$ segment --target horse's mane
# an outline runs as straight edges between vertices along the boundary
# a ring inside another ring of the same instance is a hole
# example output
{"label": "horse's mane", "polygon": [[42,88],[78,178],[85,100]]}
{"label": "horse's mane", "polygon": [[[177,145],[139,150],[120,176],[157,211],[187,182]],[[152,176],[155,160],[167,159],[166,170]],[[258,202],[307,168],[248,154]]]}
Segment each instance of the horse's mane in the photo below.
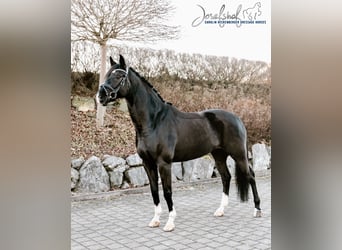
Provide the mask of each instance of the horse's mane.
{"label": "horse's mane", "polygon": [[141,81],[145,83],[148,87],[150,87],[152,91],[156,94],[161,101],[167,104],[172,105],[172,103],[165,101],[160,94],[154,87],[151,83],[137,72],[132,68],[130,68],[135,74],[135,75],[139,77]]}

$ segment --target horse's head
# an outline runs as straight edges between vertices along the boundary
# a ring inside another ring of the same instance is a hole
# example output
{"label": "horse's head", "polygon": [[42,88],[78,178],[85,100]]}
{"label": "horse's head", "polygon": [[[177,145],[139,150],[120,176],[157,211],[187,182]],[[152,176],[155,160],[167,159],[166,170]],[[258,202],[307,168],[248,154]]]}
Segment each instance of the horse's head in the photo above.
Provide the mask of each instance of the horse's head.
{"label": "horse's head", "polygon": [[104,83],[100,87],[97,95],[100,103],[105,106],[109,103],[114,101],[118,98],[124,97],[126,93],[125,88],[126,83],[128,80],[128,69],[126,65],[125,61],[122,55],[120,55],[119,63],[116,63],[110,56],[110,61],[111,67],[105,76]]}

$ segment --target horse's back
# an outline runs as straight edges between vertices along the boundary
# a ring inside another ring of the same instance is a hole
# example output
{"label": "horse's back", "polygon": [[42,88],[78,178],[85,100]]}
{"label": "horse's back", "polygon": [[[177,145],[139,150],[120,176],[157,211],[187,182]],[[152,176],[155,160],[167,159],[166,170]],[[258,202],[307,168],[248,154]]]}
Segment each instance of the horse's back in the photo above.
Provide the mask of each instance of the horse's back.
{"label": "horse's back", "polygon": [[[225,110],[219,109],[212,109],[199,112],[182,112],[177,110],[174,114],[178,118],[178,124],[183,124],[179,128],[185,134],[192,134],[197,130],[202,133],[201,137],[210,137],[213,144],[218,145],[215,141],[219,140],[220,142],[225,144],[229,141],[233,142],[242,141],[244,144],[247,136],[246,133],[246,129],[243,123],[239,117],[235,114],[231,112]],[[191,131],[193,133],[187,133]],[[183,122],[179,122],[180,120]]]}

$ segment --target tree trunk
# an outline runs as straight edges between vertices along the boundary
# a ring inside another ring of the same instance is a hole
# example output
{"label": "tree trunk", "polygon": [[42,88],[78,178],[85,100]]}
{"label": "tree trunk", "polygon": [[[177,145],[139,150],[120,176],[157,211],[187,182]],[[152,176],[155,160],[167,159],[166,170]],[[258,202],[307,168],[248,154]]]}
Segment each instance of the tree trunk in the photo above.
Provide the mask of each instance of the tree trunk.
{"label": "tree trunk", "polygon": [[[101,58],[99,82],[99,89],[102,84],[103,84],[106,71],[106,56],[107,48],[106,44],[102,44],[100,45],[101,51]],[[99,103],[97,103],[97,108],[96,125],[98,129],[104,125],[104,116],[106,111],[106,107],[103,106]]]}

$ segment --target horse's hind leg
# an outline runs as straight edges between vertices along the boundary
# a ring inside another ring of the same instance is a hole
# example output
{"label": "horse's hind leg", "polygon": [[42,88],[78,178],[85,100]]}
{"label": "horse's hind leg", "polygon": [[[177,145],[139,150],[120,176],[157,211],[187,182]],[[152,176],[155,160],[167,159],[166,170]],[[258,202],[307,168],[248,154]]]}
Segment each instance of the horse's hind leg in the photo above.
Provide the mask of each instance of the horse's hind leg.
{"label": "horse's hind leg", "polygon": [[219,217],[224,215],[224,208],[229,205],[228,204],[228,199],[230,184],[231,176],[229,172],[228,168],[226,164],[226,160],[228,155],[225,151],[221,150],[216,150],[212,152],[212,156],[213,156],[215,160],[216,166],[221,176],[221,178],[223,186],[223,191],[221,201],[219,208],[215,211],[214,216]]}
{"label": "horse's hind leg", "polygon": [[255,207],[254,212],[254,217],[261,217],[260,200],[257,190],[255,178],[255,175],[253,169],[249,166],[247,158],[247,154],[244,153],[233,155],[232,156],[236,163],[236,175],[238,187],[240,190],[241,200],[245,202],[248,198],[248,188],[247,190],[248,184],[250,185],[252,189]]}
{"label": "horse's hind leg", "polygon": [[252,188],[253,196],[255,205],[254,216],[255,217],[261,217],[262,213],[261,212],[260,203],[260,199],[257,190],[255,178],[255,174],[251,166],[249,166],[250,174],[252,175],[250,179],[250,184]]}

